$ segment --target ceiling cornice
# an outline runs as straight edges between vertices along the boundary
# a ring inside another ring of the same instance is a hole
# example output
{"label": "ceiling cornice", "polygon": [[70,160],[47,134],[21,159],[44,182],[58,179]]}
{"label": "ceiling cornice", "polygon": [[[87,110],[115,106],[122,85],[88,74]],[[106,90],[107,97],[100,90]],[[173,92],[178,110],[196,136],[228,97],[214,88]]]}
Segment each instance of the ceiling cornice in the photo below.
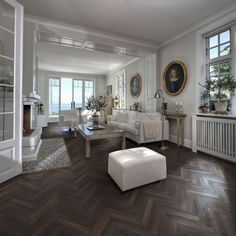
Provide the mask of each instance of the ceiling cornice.
{"label": "ceiling cornice", "polygon": [[113,70],[108,72],[109,73],[104,74],[107,76],[109,76],[113,74],[117,73],[121,70],[122,70],[126,69],[124,68],[131,64],[140,59],[141,58],[135,58],[129,62],[125,64],[123,64],[117,68]]}
{"label": "ceiling cornice", "polygon": [[52,20],[44,18],[34,16],[25,14],[24,19],[27,22],[29,22],[43,25],[66,30],[70,30],[74,32],[78,32],[82,34],[88,35],[96,37],[104,38],[112,40],[119,41],[124,43],[128,43],[134,45],[144,47],[151,49],[156,49],[161,45],[152,42],[141,40],[135,38],[123,36],[117,34],[113,34],[101,31],[91,29],[79,26],[69,24],[62,22]]}
{"label": "ceiling cornice", "polygon": [[236,3],[235,3],[231,5],[232,6],[228,8],[215,15],[208,18],[204,20],[192,27],[178,35],[160,45],[158,48],[159,49],[160,49],[173,42],[193,32],[198,30],[203,27],[216,21],[223,17],[224,17],[236,11]]}

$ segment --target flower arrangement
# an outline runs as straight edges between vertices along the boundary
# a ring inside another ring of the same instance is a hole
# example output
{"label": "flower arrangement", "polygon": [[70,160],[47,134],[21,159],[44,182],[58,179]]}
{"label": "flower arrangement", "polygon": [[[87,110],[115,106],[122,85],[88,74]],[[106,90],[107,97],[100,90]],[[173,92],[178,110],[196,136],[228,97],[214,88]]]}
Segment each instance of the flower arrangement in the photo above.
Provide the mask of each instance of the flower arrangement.
{"label": "flower arrangement", "polygon": [[92,96],[87,99],[87,104],[86,109],[91,111],[93,113],[92,118],[92,122],[93,126],[95,126],[99,125],[99,117],[97,113],[98,112],[102,110],[106,105],[107,102],[105,98],[101,96],[98,97]]}
{"label": "flower arrangement", "polygon": [[[216,99],[218,101],[215,104],[216,112],[221,113],[225,113],[227,109],[228,105],[228,100],[230,96],[234,94],[236,87],[236,82],[231,75],[223,75],[222,77],[214,80],[213,79],[211,80],[207,79],[205,85],[203,85],[199,83],[200,86],[205,88],[204,95],[205,97],[207,96],[212,99]],[[204,101],[204,107],[206,107],[206,105]],[[205,102],[205,98],[204,99]]]}
{"label": "flower arrangement", "polygon": [[87,99],[87,104],[86,109],[91,111],[95,114],[100,111],[105,107],[107,102],[105,98],[100,96],[96,97],[94,96],[92,96]]}
{"label": "flower arrangement", "polygon": [[205,88],[208,93],[210,98],[213,98],[218,100],[218,102],[220,102],[228,98],[228,96],[234,94],[234,93],[236,86],[236,81],[232,78],[234,77],[226,75],[216,80],[206,80]]}

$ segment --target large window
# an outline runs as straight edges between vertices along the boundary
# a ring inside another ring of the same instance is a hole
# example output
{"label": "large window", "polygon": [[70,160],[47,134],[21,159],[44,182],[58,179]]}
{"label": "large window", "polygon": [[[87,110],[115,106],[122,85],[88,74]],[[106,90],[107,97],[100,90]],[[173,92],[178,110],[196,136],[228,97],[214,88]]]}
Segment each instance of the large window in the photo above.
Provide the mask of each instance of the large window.
{"label": "large window", "polygon": [[93,95],[94,95],[94,81],[92,80],[81,80],[70,78],[49,78],[49,117],[50,117],[58,116],[60,110],[70,110],[71,108],[71,103],[75,101],[75,104],[76,108],[85,108],[86,104],[87,98]]}
{"label": "large window", "polygon": [[53,78],[49,79],[49,116],[57,116],[59,115],[60,103],[60,79],[56,78]]}
{"label": "large window", "polygon": [[123,73],[119,73],[117,76],[116,83],[117,81],[117,93],[119,100],[119,105],[120,109],[126,109],[126,81],[125,72],[121,72]]}
{"label": "large window", "polygon": [[[224,31],[217,34],[212,35],[207,38],[207,68],[207,79],[212,80],[217,80],[224,77],[232,75],[231,74],[231,34],[229,29]],[[230,94],[228,94],[228,98],[230,98]]]}

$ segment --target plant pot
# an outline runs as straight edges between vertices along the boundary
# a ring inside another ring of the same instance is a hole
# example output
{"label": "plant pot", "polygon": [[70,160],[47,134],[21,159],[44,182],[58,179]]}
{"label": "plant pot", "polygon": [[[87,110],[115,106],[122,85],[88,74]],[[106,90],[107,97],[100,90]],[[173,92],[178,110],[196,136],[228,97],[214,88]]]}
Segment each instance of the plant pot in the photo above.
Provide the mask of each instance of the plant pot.
{"label": "plant pot", "polygon": [[209,107],[205,105],[200,106],[199,108],[202,114],[203,113],[208,113],[209,111]]}
{"label": "plant pot", "polygon": [[99,125],[99,115],[94,114],[93,116],[92,114],[92,125],[95,126]]}
{"label": "plant pot", "polygon": [[220,113],[225,114],[227,112],[228,102],[229,101],[224,101],[220,102],[216,102],[214,103],[215,107],[216,113]]}

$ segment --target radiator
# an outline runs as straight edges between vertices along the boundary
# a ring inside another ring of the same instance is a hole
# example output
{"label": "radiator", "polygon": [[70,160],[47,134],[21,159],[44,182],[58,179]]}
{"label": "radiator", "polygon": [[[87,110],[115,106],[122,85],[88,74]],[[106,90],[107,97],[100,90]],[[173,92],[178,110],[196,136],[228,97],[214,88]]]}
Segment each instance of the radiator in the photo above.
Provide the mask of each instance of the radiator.
{"label": "radiator", "polygon": [[193,150],[194,152],[201,151],[231,161],[236,162],[236,117],[230,116],[226,116],[208,115],[210,116],[199,114],[194,114],[192,122],[192,132]]}

